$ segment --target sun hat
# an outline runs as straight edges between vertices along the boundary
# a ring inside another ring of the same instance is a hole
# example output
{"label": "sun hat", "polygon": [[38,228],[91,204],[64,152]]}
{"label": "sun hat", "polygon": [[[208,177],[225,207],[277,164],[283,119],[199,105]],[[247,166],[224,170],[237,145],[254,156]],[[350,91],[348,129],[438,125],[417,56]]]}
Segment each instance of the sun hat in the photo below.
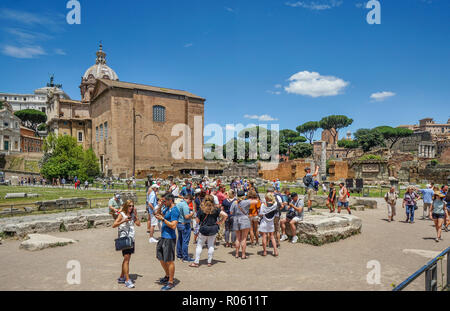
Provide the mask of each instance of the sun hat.
{"label": "sun hat", "polygon": [[439,191],[435,191],[434,194],[435,195],[440,197],[443,198],[446,196]]}

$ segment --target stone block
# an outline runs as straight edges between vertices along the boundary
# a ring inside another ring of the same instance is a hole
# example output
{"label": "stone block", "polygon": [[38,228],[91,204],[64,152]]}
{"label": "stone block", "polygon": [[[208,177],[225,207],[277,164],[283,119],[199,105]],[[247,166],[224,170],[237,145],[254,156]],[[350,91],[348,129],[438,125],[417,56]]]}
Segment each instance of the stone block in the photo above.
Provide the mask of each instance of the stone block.
{"label": "stone block", "polygon": [[[296,234],[299,238],[299,242],[310,244],[318,246],[328,243],[335,242],[349,237],[353,235],[361,233],[362,225],[362,220],[358,217],[353,215],[333,214],[321,213],[315,212],[317,213],[308,214],[304,216],[304,220],[298,223],[296,227]],[[286,231],[288,235],[293,236],[293,234],[290,230],[290,226],[286,226]]]}
{"label": "stone block", "polygon": [[37,234],[28,234],[27,239],[20,244],[20,248],[30,251],[37,251],[48,248],[53,247],[58,247],[65,246],[71,244],[77,243],[75,240],[63,238],[59,238],[47,235]]}
{"label": "stone block", "polygon": [[19,198],[23,198],[27,197],[27,194],[25,193],[8,193],[5,195],[5,199]]}

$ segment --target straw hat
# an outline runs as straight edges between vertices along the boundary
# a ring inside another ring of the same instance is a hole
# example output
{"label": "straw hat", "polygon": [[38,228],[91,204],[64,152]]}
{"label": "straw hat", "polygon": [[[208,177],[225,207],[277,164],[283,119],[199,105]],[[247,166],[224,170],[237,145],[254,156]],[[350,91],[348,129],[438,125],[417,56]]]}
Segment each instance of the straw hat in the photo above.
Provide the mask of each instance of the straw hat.
{"label": "straw hat", "polygon": [[441,197],[439,198],[443,198],[446,196],[439,191],[435,191],[434,194],[435,195]]}

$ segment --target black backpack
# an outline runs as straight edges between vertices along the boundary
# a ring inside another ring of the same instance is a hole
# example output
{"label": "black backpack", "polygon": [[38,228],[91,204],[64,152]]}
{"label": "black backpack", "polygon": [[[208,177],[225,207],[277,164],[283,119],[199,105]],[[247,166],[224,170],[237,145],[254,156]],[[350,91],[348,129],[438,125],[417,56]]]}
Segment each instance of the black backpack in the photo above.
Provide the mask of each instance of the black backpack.
{"label": "black backpack", "polygon": [[311,176],[309,175],[305,175],[303,178],[303,182],[306,187],[308,187],[313,181]]}

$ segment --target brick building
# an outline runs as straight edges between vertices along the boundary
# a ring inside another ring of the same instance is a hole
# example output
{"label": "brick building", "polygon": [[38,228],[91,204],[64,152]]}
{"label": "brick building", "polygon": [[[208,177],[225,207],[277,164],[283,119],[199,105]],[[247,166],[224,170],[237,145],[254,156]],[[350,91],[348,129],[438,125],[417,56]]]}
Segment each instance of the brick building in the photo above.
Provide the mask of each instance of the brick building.
{"label": "brick building", "polygon": [[130,177],[134,174],[138,177],[143,177],[148,173],[160,172],[166,174],[171,172],[175,174],[193,170],[202,173],[208,170],[222,169],[214,166],[206,168],[203,157],[204,98],[185,91],[119,81],[118,75],[106,63],[106,55],[101,45],[96,54],[96,63],[87,70],[81,80],[80,88],[81,94],[81,102],[63,98],[59,94],[49,92],[47,104],[48,126],[50,131],[60,135],[71,135],[85,148],[92,148],[99,159],[101,171],[108,176]]}
{"label": "brick building", "polygon": [[34,130],[21,126],[20,128],[20,132],[21,152],[38,152],[38,153],[42,152],[43,139],[42,138],[37,136]]}

